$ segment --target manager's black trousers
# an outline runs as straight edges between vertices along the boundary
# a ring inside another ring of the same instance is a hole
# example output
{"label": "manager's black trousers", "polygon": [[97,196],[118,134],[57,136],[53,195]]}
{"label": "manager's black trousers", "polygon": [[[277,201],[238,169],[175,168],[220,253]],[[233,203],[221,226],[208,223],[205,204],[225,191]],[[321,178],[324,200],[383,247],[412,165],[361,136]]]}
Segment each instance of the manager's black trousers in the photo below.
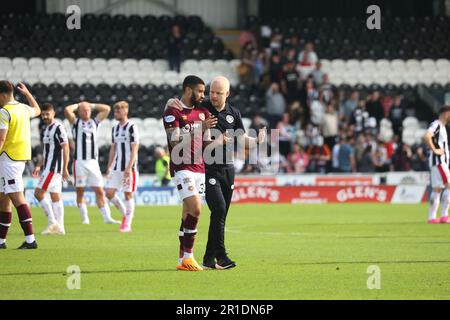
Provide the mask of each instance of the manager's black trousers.
{"label": "manager's black trousers", "polygon": [[208,235],[208,241],[205,254],[205,259],[220,258],[225,256],[226,252],[224,240],[225,236],[225,224],[232,197],[235,174],[233,165],[226,165],[228,166],[216,167],[207,166],[206,171],[205,180],[206,186],[206,200],[211,213],[209,230]]}

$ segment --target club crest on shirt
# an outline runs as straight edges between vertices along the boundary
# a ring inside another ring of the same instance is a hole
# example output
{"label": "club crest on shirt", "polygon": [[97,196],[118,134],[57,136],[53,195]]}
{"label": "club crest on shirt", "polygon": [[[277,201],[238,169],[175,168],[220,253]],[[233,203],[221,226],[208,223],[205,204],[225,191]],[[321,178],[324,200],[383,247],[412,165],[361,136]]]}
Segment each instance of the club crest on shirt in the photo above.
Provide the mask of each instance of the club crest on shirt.
{"label": "club crest on shirt", "polygon": [[205,114],[204,113],[200,113],[199,116],[200,120],[204,121],[205,119]]}
{"label": "club crest on shirt", "polygon": [[185,120],[183,121],[187,120],[187,116],[185,115],[183,115],[182,118],[182,120]]}
{"label": "club crest on shirt", "polygon": [[226,121],[231,124],[232,123],[234,122],[234,117],[231,115],[227,115],[226,117]]}
{"label": "club crest on shirt", "polygon": [[182,131],[186,133],[190,132],[191,127],[189,126],[191,125],[187,124],[182,128]]}

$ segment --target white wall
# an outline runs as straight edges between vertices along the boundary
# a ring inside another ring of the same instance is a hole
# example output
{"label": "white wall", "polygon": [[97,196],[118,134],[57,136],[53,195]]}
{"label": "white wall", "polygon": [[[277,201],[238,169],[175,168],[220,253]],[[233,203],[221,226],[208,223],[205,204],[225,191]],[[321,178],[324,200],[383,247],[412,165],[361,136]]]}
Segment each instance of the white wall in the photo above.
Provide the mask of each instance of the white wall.
{"label": "white wall", "polygon": [[[177,8],[182,14],[189,15],[198,15],[202,17],[206,24],[214,28],[236,28],[237,24],[237,0],[158,0],[171,6],[177,3]],[[81,9],[81,13],[93,13],[109,5],[121,0],[47,0],[47,9],[48,13],[59,12],[65,13],[68,5],[78,5]],[[112,14],[124,14],[129,15],[131,14],[146,15],[150,14],[155,15],[171,14],[170,12],[155,4],[146,0],[134,0],[125,2],[111,11]]]}

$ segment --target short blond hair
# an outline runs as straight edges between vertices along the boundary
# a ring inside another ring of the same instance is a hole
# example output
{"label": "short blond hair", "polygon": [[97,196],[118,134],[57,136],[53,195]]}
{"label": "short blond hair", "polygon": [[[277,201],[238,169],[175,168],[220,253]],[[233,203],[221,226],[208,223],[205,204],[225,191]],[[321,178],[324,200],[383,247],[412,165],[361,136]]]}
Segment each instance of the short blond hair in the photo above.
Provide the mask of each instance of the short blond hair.
{"label": "short blond hair", "polygon": [[119,109],[123,108],[128,110],[129,109],[129,105],[127,101],[119,101],[114,104],[114,109]]}

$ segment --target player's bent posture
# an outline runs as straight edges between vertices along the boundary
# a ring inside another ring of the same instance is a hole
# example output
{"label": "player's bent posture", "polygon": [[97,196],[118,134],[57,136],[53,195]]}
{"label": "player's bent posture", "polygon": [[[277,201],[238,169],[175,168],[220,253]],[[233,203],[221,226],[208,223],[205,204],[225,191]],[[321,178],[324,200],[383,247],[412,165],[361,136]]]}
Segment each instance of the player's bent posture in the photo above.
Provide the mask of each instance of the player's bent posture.
{"label": "player's bent posture", "polygon": [[[432,192],[430,196],[430,204],[428,220],[428,224],[446,223],[450,223],[448,215],[448,211],[450,206],[450,183],[449,160],[450,162],[446,125],[450,123],[450,106],[443,106],[440,111],[438,119],[432,122],[423,139],[430,149],[429,160],[429,165],[431,173],[431,180]],[[443,188],[445,188],[442,197],[441,219],[437,219],[437,213],[440,202],[441,192]]]}
{"label": "player's bent posture", "polygon": [[[86,102],[67,106],[64,112],[66,117],[72,126],[73,133],[73,137],[75,144],[73,169],[74,183],[76,188],[77,202],[82,220],[83,224],[89,224],[88,212],[84,197],[84,192],[86,187],[91,187],[95,193],[97,205],[101,212],[104,219],[104,224],[118,224],[119,222],[112,219],[110,209],[105,197],[103,186],[103,180],[98,161],[98,145],[97,138],[98,126],[108,115],[110,111],[110,106],[103,104],[93,104]],[[98,112],[95,118],[91,119],[91,115],[94,109]],[[79,118],[74,114],[77,110]]]}
{"label": "player's bent posture", "polygon": [[[198,271],[204,270],[196,261],[193,254],[194,244],[197,232],[197,226],[201,211],[202,198],[205,190],[205,170],[202,156],[203,150],[203,130],[211,127],[214,120],[210,118],[209,113],[206,109],[201,107],[201,103],[204,99],[205,87],[203,80],[195,76],[189,76],[184,79],[183,86],[183,94],[181,100],[183,109],[167,108],[164,113],[163,120],[166,131],[170,154],[170,171],[183,203],[182,218],[179,237],[180,245],[179,260],[177,270]],[[188,152],[180,155],[181,148]],[[209,121],[207,125],[201,125],[205,120]]]}
{"label": "player's bent posture", "polygon": [[[43,235],[54,234],[65,234],[64,221],[64,206],[61,198],[62,186],[62,181],[68,181],[69,177],[68,168],[70,153],[67,134],[63,125],[55,120],[55,113],[53,105],[47,103],[42,106],[41,117],[46,126],[43,136],[43,162],[38,163],[32,175],[36,177],[42,172],[39,182],[34,194],[36,199],[38,200],[48,219],[48,226],[42,233]],[[51,203],[45,196],[47,191],[50,193]],[[42,164],[44,168],[41,170]]]}
{"label": "player's bent posture", "polygon": [[15,101],[14,96],[14,87],[12,83],[8,81],[0,81],[0,249],[6,249],[6,239],[8,230],[11,224],[12,216],[11,201],[17,211],[20,223],[25,236],[25,242],[17,249],[37,249],[37,245],[32,226],[32,218],[29,206],[24,197],[23,173],[26,161],[31,160],[31,138],[30,119],[40,115],[40,107],[27,88],[24,84],[20,83],[17,88],[26,98],[30,106]]}
{"label": "player's bent posture", "polygon": [[[120,228],[120,232],[130,232],[135,208],[134,193],[136,190],[137,181],[139,173],[138,170],[137,158],[139,146],[139,135],[137,126],[128,119],[129,104],[125,101],[119,101],[114,106],[114,117],[119,123],[112,128],[112,144],[109,155],[107,174],[106,193],[107,197],[123,215],[123,219]],[[123,190],[125,198],[125,205],[115,192]]]}

